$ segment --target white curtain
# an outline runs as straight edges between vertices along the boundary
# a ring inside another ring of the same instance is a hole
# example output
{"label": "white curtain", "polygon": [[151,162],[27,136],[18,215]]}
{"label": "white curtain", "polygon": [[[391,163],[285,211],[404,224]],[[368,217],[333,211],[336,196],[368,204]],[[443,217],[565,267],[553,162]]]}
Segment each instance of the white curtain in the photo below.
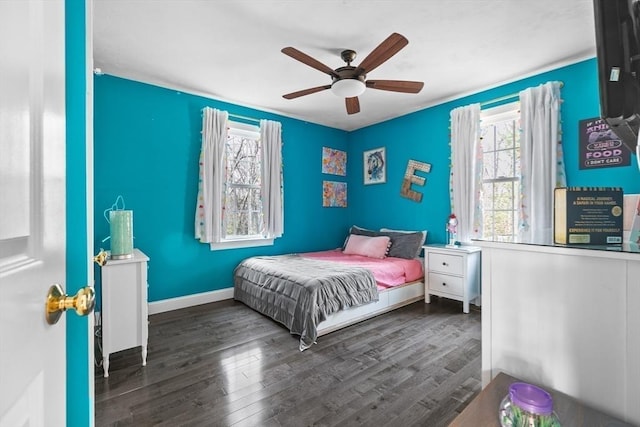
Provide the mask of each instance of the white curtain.
{"label": "white curtain", "polygon": [[202,142],[199,163],[199,176],[198,195],[195,220],[195,238],[204,243],[219,243],[224,236],[224,231],[222,225],[224,208],[222,204],[224,200],[222,196],[225,179],[225,147],[228,131],[228,112],[206,107],[203,111],[202,134]]}
{"label": "white curtain", "polygon": [[561,82],[549,82],[537,87],[524,90],[519,94],[521,106],[521,176],[520,189],[521,197],[519,241],[525,243],[547,244],[552,242],[553,212],[553,188],[566,186],[566,178],[562,151],[560,121]]}
{"label": "white curtain", "polygon": [[283,233],[283,198],[282,175],[282,160],[281,123],[268,120],[260,120],[260,126],[262,157],[262,196],[264,227],[264,233],[266,238],[274,238],[281,237]]}
{"label": "white curtain", "polygon": [[[450,185],[451,211],[458,218],[457,241],[467,242],[481,231],[481,212],[479,203],[480,195],[480,181],[482,169],[482,155],[479,143],[480,127],[480,103],[453,109],[450,114],[451,128],[451,166]],[[443,218],[443,223],[447,221]]]}

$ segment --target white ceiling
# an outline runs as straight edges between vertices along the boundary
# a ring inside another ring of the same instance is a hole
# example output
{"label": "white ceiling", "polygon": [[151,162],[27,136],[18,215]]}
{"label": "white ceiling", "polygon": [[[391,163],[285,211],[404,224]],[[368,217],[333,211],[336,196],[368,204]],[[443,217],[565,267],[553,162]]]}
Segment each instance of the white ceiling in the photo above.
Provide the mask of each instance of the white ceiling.
{"label": "white ceiling", "polygon": [[[595,42],[592,0],[233,0],[94,0],[94,65],[104,73],[230,102],[344,130],[353,130],[557,67],[595,56]],[[406,94],[368,89],[360,97],[361,113],[347,116],[344,101],[327,90],[291,100],[283,99],[282,94],[331,83],[329,76],[281,53],[283,47],[292,46],[334,69],[344,65],[339,53],[346,48],[357,51],[356,65],[394,31],[410,40],[407,46],[381,66],[369,73],[368,79],[416,80],[426,82],[420,94]]]}

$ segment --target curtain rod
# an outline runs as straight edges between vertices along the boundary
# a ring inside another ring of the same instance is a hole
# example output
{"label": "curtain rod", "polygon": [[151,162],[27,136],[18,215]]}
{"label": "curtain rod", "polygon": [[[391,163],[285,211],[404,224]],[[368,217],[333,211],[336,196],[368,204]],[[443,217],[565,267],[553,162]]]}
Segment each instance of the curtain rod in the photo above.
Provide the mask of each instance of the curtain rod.
{"label": "curtain rod", "polygon": [[499,102],[517,98],[519,97],[519,93],[515,93],[511,94],[500,97],[490,100],[479,103],[481,107],[488,105],[494,104]]}
{"label": "curtain rod", "polygon": [[[519,93],[514,93],[507,95],[490,100],[479,103],[481,107],[488,105],[489,105],[503,101],[508,101],[506,100],[514,99],[519,97]],[[559,81],[560,87],[561,89],[564,85],[563,81]]]}
{"label": "curtain rod", "polygon": [[228,115],[230,119],[231,118],[237,119],[244,120],[260,124],[260,120],[258,119],[253,118],[245,116],[234,114],[229,113]]}

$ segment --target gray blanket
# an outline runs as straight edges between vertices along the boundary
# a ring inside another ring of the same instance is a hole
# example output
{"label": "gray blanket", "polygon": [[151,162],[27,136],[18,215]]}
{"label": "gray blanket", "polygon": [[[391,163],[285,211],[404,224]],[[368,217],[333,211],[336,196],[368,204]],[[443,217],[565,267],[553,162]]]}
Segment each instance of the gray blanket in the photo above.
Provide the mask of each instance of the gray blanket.
{"label": "gray blanket", "polygon": [[328,261],[308,259],[295,255],[282,255],[280,256],[264,256],[248,258],[240,263],[234,271],[234,299],[239,301],[283,324],[294,334],[300,335],[300,351],[304,350],[312,345],[317,340],[317,325],[338,310],[379,300],[376,281],[371,271],[367,269]]}

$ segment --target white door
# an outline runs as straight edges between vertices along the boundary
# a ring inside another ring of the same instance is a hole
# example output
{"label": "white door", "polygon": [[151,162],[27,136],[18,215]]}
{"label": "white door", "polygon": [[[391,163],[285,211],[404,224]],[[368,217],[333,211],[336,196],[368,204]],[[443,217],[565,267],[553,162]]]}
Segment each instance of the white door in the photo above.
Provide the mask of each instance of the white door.
{"label": "white door", "polygon": [[64,0],[0,0],[0,426],[65,426],[66,412],[65,314],[53,327],[46,323],[44,310],[47,291],[52,283],[60,283],[65,290],[65,127]]}

